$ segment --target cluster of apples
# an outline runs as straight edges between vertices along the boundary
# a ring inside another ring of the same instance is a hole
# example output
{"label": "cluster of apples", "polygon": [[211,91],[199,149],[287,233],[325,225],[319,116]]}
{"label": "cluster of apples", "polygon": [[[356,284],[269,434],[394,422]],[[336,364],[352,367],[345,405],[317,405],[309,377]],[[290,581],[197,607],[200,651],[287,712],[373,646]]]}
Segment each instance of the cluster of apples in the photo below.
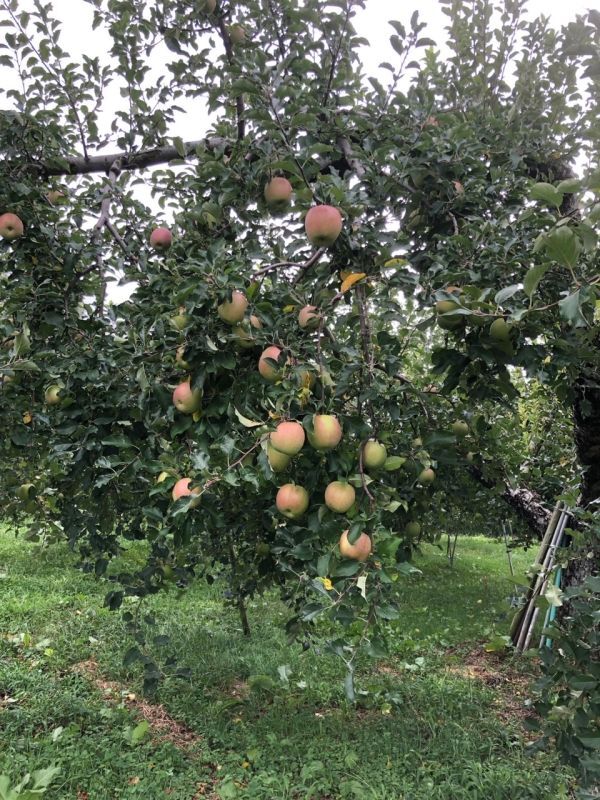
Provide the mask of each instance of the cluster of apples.
{"label": "cluster of apples", "polygon": [[[292,457],[299,453],[305,442],[305,430],[297,421],[283,421],[270,436],[267,448],[267,457],[272,470],[279,473],[287,468]],[[332,206],[322,204],[310,208],[305,218],[305,230],[309,243],[318,248],[331,246],[342,232],[343,220],[340,211]],[[254,339],[243,325],[249,303],[244,291],[235,289],[230,298],[217,306],[217,314],[222,321],[232,326],[241,347],[254,347]],[[336,417],[329,415],[314,415],[313,428],[308,435],[310,444],[317,450],[324,451],[336,448],[342,437],[342,429]],[[275,504],[284,516],[292,519],[302,515],[308,508],[308,494],[304,488],[293,484],[286,484],[279,489]],[[272,211],[281,212],[289,206],[293,193],[292,184],[285,177],[274,177],[264,186],[264,200]],[[355,490],[350,484],[335,480],[326,488],[325,503],[333,510],[344,514],[355,502]],[[178,411],[185,414],[193,414],[200,410],[202,395],[201,389],[192,389],[189,378],[176,386],[171,400]],[[283,366],[277,365],[283,353],[280,347],[272,345],[263,350],[258,362],[258,370],[266,381],[275,382],[281,378]],[[347,540],[347,531],[340,541],[340,551],[347,556],[365,560],[371,551],[370,538],[364,533],[353,546]],[[196,507],[200,502],[201,491],[199,487],[190,488],[191,478],[178,479],[172,490],[172,500],[193,496],[190,507]],[[152,231],[149,245],[159,252],[167,251],[172,245],[173,235],[167,227],[158,227]],[[306,306],[299,311],[298,320],[301,329],[314,330],[321,320],[316,306]],[[365,448],[364,463],[379,467],[385,460],[385,447],[370,441]],[[181,331],[190,323],[184,309],[170,321],[175,329]],[[242,27],[233,25],[228,30],[233,45],[244,41],[245,33]],[[183,358],[184,346],[178,349],[176,361],[185,368],[190,367]],[[262,328],[261,319],[251,314],[249,324],[256,329]],[[204,10],[212,14],[217,4],[212,0],[206,0]],[[374,447],[383,449],[383,458],[374,459]]]}
{"label": "cluster of apples", "polygon": [[[310,208],[305,217],[304,221],[307,238],[312,245],[319,248],[332,246],[339,236],[343,227],[343,218],[338,208],[325,204],[320,204]],[[289,207],[293,194],[293,186],[287,178],[278,176],[270,179],[264,187],[264,200],[272,212],[282,212]],[[173,240],[172,232],[167,227],[158,227],[153,230],[150,236],[150,244],[156,251],[165,251],[169,249]]]}
{"label": "cluster of apples", "polygon": [[[270,435],[267,447],[267,456],[273,471],[279,472],[286,468],[291,458],[299,453],[305,443],[305,432],[303,427],[298,421],[283,421]],[[322,451],[333,450],[342,439],[342,429],[337,419],[331,415],[314,415],[313,420],[313,430],[308,433],[309,443],[316,449]],[[285,483],[277,492],[275,503],[279,512],[288,519],[297,519],[307,511],[309,504],[309,494],[305,488],[293,483]],[[333,512],[343,514],[347,513],[355,503],[356,495],[354,487],[346,481],[335,480],[329,483],[325,489],[324,498],[325,505]],[[367,533],[361,533],[356,542],[352,543],[348,540],[349,531],[347,530],[340,535],[339,548],[342,556],[356,560],[365,561],[371,552],[371,540]],[[361,460],[364,468],[377,469],[383,466],[387,458],[387,452],[385,446],[372,438],[362,446]]]}

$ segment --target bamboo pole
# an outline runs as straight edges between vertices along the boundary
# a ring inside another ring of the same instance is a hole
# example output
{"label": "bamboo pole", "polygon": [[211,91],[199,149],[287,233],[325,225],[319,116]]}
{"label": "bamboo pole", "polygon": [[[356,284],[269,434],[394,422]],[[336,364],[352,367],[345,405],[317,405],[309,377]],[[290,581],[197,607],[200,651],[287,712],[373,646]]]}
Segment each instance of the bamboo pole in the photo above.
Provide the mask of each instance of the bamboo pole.
{"label": "bamboo pole", "polygon": [[519,652],[525,650],[531,638],[535,621],[539,612],[535,604],[537,599],[543,592],[548,581],[548,577],[554,563],[556,550],[561,542],[563,533],[569,516],[566,508],[561,511],[558,522],[542,563],[540,571],[537,576],[526,607],[515,648]]}
{"label": "bamboo pole", "polygon": [[[547,551],[548,545],[553,535],[561,513],[562,505],[559,500],[556,504],[536,557],[534,564],[537,565],[542,563]],[[523,617],[527,608],[537,577],[536,575],[531,583],[523,606],[515,613],[509,630],[509,634],[514,644],[516,644],[516,635],[521,625]]]}

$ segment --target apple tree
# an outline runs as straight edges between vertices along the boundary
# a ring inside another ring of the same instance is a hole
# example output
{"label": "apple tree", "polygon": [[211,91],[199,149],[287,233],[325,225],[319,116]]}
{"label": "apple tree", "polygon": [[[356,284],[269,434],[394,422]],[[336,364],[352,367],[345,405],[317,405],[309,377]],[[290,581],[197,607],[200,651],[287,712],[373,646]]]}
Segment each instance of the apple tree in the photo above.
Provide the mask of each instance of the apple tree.
{"label": "apple tree", "polygon": [[[595,503],[600,493],[597,234],[600,181],[597,122],[599,19],[594,12],[555,32],[544,19],[528,20],[521,2],[439,2],[448,22],[444,56],[415,11],[408,21],[390,21],[391,58],[378,77],[364,74],[355,22],[364,0],[141,1],[93,0],[87,3],[92,31],[102,32],[98,55],[69,55],[50,3],[0,0],[1,64],[14,77],[0,114],[1,314],[2,495],[6,513],[31,519],[32,534],[65,537],[97,575],[110,578],[109,606],[197,578],[223,578],[248,630],[244,600],[273,585],[290,606],[289,634],[305,638],[337,624],[329,646],[347,662],[349,698],[356,652],[385,653],[387,626],[409,612],[396,602],[395,588],[411,570],[410,551],[425,536],[438,536],[444,506],[464,484],[504,502],[539,534],[561,474],[550,487],[523,485],[508,422],[524,393],[540,391],[557,403],[570,474],[574,447],[581,465],[582,557],[573,559],[568,578],[577,583],[594,570],[598,541]],[[119,573],[111,563],[128,541],[145,541],[145,564]],[[192,122],[197,135],[189,141],[180,132]],[[576,158],[587,161],[581,177],[573,171]],[[564,422],[574,412],[574,439]]]}

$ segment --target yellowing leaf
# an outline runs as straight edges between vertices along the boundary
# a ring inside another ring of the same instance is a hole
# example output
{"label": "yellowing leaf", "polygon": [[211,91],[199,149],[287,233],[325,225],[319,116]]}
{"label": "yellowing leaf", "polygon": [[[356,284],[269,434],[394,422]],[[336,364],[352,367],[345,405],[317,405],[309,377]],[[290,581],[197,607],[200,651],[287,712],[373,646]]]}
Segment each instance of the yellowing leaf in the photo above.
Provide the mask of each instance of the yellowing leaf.
{"label": "yellowing leaf", "polygon": [[354,284],[366,277],[366,273],[352,273],[345,278],[341,286],[340,290],[342,294],[349,290]]}
{"label": "yellowing leaf", "polygon": [[321,578],[324,587],[327,591],[331,591],[333,589],[333,585],[332,581],[328,578],[324,577],[326,578]]}
{"label": "yellowing leaf", "polygon": [[344,281],[348,276],[352,274],[350,270],[340,270],[339,274],[342,281]]}
{"label": "yellowing leaf", "polygon": [[283,312],[286,313],[291,313],[295,311],[296,307],[295,305],[287,305],[283,308]]}
{"label": "yellowing leaf", "polygon": [[238,419],[243,426],[249,428],[259,427],[263,424],[262,421],[255,421],[248,418],[243,415],[235,408],[234,409],[235,413]]}
{"label": "yellowing leaf", "polygon": [[384,267],[388,268],[393,267],[405,266],[409,263],[407,259],[401,258],[396,257],[388,260],[384,263]]}
{"label": "yellowing leaf", "polygon": [[22,419],[24,424],[27,425],[31,423],[32,421],[32,416],[30,412],[26,411],[23,415]]}
{"label": "yellowing leaf", "polygon": [[357,585],[363,598],[365,599],[367,598],[366,593],[366,588],[367,576],[362,574],[357,580]]}
{"label": "yellowing leaf", "polygon": [[192,418],[194,422],[198,422],[201,418],[201,411],[196,411],[195,413],[194,411]]}

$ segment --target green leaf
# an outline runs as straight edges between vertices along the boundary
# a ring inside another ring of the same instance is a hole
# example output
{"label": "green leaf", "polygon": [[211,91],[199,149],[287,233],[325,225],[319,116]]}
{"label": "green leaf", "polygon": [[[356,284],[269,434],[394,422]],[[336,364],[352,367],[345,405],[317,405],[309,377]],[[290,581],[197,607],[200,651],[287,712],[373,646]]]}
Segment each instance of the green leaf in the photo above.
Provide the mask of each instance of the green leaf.
{"label": "green leaf", "polygon": [[394,620],[399,618],[399,610],[395,605],[391,604],[385,604],[376,608],[376,613],[379,618],[387,620]]}
{"label": "green leaf", "polygon": [[326,577],[329,572],[330,563],[331,559],[331,553],[325,553],[319,557],[317,564],[317,572],[318,576],[322,577]]}
{"label": "green leaf", "polygon": [[182,158],[186,158],[186,149],[183,141],[181,137],[174,137],[173,144],[178,154]]}
{"label": "green leaf", "polygon": [[130,740],[132,744],[138,744],[146,737],[150,730],[150,726],[147,720],[142,720],[131,732]]}
{"label": "green leaf", "polygon": [[511,298],[523,288],[522,284],[515,284],[504,288],[497,292],[495,296],[494,301],[497,305],[501,305],[507,300]]}
{"label": "green leaf", "polygon": [[16,371],[29,371],[40,372],[40,368],[34,361],[28,360],[23,360],[14,363],[10,365],[10,369]]}
{"label": "green leaf", "polygon": [[556,207],[559,208],[563,200],[563,193],[550,184],[542,182],[536,184],[531,188],[530,197],[533,200],[539,200]]}
{"label": "green leaf", "polygon": [[107,446],[113,446],[119,448],[130,448],[134,447],[133,443],[126,437],[122,435],[116,435],[108,437],[102,440],[102,445]]}
{"label": "green leaf", "polygon": [[394,471],[400,469],[405,463],[407,459],[405,457],[397,456],[389,456],[384,463],[383,467],[385,471]]}
{"label": "green leaf", "polygon": [[546,238],[546,249],[550,257],[556,261],[573,269],[576,265],[578,256],[581,250],[581,243],[571,227],[564,225],[553,230]]}
{"label": "green leaf", "polygon": [[556,190],[562,193],[574,193],[580,191],[582,188],[582,183],[580,179],[570,178],[571,179],[566,179],[558,183]]}
{"label": "green leaf", "polygon": [[345,560],[338,565],[331,573],[332,577],[350,577],[356,574],[360,570],[361,566],[360,562],[349,560]]}
{"label": "green leaf", "polygon": [[594,749],[600,749],[600,737],[579,737],[579,741],[587,748]]}
{"label": "green leaf", "polygon": [[31,789],[35,790],[46,789],[60,772],[60,767],[56,766],[43,769],[37,770],[32,773],[31,779],[33,784]]}
{"label": "green leaf", "polygon": [[542,263],[530,268],[524,277],[523,286],[525,294],[530,298],[532,297],[541,280],[550,267],[550,263]]}
{"label": "green leaf", "polygon": [[561,317],[574,327],[587,327],[588,324],[581,311],[581,304],[582,300],[580,290],[578,290],[560,301],[558,305]]}

